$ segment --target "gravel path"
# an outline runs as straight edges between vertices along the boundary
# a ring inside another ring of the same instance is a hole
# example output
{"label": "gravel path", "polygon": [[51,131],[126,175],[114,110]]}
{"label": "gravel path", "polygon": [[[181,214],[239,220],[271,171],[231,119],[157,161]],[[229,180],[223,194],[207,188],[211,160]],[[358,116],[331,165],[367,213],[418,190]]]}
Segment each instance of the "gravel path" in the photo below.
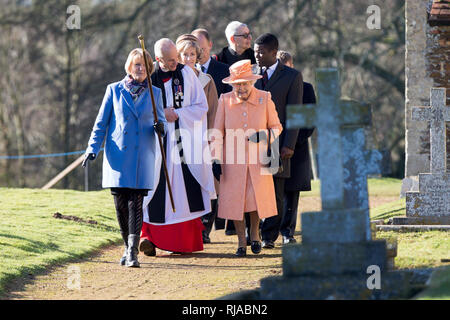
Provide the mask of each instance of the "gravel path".
{"label": "gravel path", "polygon": [[[258,288],[260,279],[268,276],[282,275],[281,238],[277,241],[275,249],[265,249],[258,255],[253,255],[249,247],[246,258],[238,258],[234,256],[237,246],[237,236],[225,236],[223,229],[211,233],[212,244],[205,244],[204,251],[190,254],[176,255],[157,249],[157,257],[149,257],[139,254],[140,268],[128,268],[120,266],[118,262],[123,252],[122,246],[115,245],[106,248],[86,259],[73,263],[53,267],[42,274],[19,279],[11,283],[3,299],[75,299],[79,300],[90,299],[156,299],[160,300],[173,299],[213,299],[242,290]],[[320,199],[313,197],[301,199],[302,212],[320,210]],[[371,198],[371,207],[397,200],[397,197]],[[298,231],[295,237],[300,242],[300,236]]]}

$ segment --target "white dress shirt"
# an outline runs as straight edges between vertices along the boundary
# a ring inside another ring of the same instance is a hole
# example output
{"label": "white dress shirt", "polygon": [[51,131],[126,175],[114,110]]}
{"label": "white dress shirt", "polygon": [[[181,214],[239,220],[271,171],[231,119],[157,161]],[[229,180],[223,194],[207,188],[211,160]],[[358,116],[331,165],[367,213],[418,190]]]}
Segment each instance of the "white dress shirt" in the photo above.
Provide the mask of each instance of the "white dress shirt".
{"label": "white dress shirt", "polygon": [[[277,59],[276,63],[269,67],[267,70],[268,80],[272,76],[276,69],[278,65],[279,61]],[[265,71],[266,67],[263,67],[262,70],[262,75]]]}

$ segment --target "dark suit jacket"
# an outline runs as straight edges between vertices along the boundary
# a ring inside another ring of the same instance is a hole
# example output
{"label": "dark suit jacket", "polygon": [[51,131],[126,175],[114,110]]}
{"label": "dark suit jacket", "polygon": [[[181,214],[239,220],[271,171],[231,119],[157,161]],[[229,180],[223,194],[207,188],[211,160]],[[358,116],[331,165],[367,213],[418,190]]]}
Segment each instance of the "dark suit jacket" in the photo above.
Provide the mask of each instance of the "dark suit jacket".
{"label": "dark suit jacket", "polygon": [[229,70],[229,66],[216,60],[212,57],[209,65],[208,68],[209,69],[205,72],[211,75],[215,83],[218,95],[219,98],[222,93],[226,93],[229,92],[233,89],[230,85],[226,84],[223,83],[222,80],[230,75]]}
{"label": "dark suit jacket", "polygon": [[[311,191],[311,162],[308,145],[308,139],[312,134],[315,128],[301,128],[299,131],[298,137],[293,157],[291,159],[291,177],[286,180],[285,189],[287,191]],[[303,85],[303,104],[316,104],[316,99],[314,89],[310,83],[304,82]]]}
{"label": "dark suit jacket", "polygon": [[249,59],[251,60],[251,64],[256,64],[256,60],[254,50],[251,48],[249,48],[242,53],[241,55],[237,55],[237,53],[232,49],[227,46],[227,47],[223,48],[217,55],[214,55],[217,57],[217,61],[221,62],[230,66],[236,62],[245,59]]}
{"label": "dark suit jacket", "polygon": [[[281,123],[283,127],[283,131],[280,137],[280,149],[285,146],[295,151],[295,147],[298,137],[299,129],[294,129],[286,130],[286,106],[292,104],[300,105],[303,101],[303,78],[301,72],[284,65],[279,61],[277,67],[267,83],[266,87],[262,90],[262,79],[257,80],[255,87],[260,90],[270,91],[274,103]],[[290,160],[283,160],[284,173],[276,175],[276,177],[285,178],[289,178],[290,174]]]}

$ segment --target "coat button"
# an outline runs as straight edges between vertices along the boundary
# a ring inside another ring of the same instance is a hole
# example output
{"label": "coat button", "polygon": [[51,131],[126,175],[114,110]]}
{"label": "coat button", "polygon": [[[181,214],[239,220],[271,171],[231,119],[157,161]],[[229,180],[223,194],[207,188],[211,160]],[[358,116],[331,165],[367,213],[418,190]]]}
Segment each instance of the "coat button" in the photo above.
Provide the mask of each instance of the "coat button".
{"label": "coat button", "polygon": [[127,149],[127,146],[124,146],[123,148],[124,150]]}
{"label": "coat button", "polygon": [[140,132],[136,131],[136,135],[139,135],[139,133]]}
{"label": "coat button", "polygon": [[125,134],[129,133],[125,130],[124,133]]}
{"label": "coat button", "polygon": [[246,124],[244,124],[243,127],[245,128],[249,125]]}
{"label": "coat button", "polygon": [[247,113],[245,112],[244,111],[243,116],[247,116]]}

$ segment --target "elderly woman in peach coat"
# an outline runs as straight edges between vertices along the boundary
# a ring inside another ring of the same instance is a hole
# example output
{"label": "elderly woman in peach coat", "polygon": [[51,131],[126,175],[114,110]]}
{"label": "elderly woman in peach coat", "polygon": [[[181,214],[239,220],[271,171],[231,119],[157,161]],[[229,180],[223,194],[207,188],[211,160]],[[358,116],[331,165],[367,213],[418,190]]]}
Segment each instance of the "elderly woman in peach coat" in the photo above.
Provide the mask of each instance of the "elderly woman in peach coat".
{"label": "elderly woman in peach coat", "polygon": [[215,131],[212,135],[213,169],[214,174],[220,182],[219,190],[218,217],[234,221],[239,242],[236,256],[246,256],[245,218],[244,213],[249,213],[250,219],[250,228],[251,250],[255,255],[261,252],[261,244],[259,232],[259,220],[277,214],[276,201],[272,174],[267,166],[269,160],[267,156],[268,138],[272,141],[281,133],[282,127],[270,93],[255,88],[254,84],[261,76],[252,73],[250,60],[241,60],[230,66],[230,76],[222,80],[233,87],[233,91],[220,96],[214,127]]}

